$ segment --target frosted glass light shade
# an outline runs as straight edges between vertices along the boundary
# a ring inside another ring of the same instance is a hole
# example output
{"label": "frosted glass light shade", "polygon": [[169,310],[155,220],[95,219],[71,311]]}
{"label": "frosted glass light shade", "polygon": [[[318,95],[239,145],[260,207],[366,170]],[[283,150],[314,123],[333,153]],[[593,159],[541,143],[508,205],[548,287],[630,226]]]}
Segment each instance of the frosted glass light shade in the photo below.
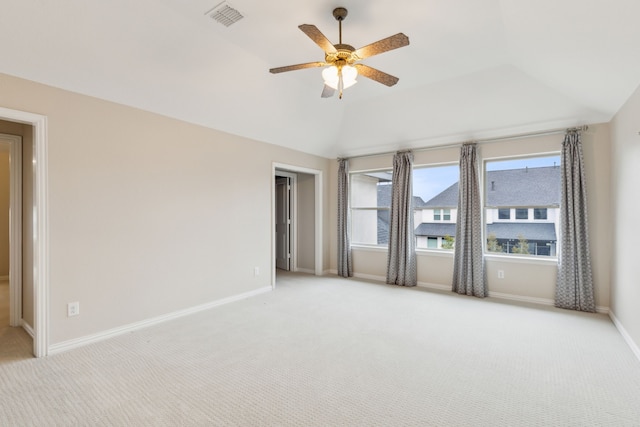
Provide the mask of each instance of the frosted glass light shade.
{"label": "frosted glass light shade", "polygon": [[[340,75],[340,70],[335,66],[331,66],[324,69],[322,73],[323,78],[326,85],[332,88],[337,90],[339,89]],[[357,83],[357,68],[347,65],[341,67],[341,71],[343,84],[343,90]]]}

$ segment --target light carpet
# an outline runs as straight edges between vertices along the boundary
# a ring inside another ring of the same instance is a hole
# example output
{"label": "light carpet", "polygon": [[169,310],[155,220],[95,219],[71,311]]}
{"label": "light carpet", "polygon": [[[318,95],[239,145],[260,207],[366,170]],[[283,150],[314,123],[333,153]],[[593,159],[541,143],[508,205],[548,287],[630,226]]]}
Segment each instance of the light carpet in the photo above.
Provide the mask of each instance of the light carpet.
{"label": "light carpet", "polygon": [[462,296],[450,293],[398,287],[352,279],[288,274],[279,275],[275,291],[46,358],[11,361],[0,363],[0,426],[41,426],[57,425],[138,426],[640,426],[640,364],[607,316]]}

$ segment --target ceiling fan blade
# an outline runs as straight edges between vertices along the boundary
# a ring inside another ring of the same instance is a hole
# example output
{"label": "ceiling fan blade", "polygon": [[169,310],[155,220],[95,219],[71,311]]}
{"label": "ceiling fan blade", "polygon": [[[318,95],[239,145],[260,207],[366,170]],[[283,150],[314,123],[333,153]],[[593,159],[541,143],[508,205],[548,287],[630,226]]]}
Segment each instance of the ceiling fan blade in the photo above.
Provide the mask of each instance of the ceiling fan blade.
{"label": "ceiling fan blade", "polygon": [[387,86],[392,86],[396,84],[399,80],[399,78],[363,64],[355,64],[359,74],[370,79],[374,80]]}
{"label": "ceiling fan blade", "polygon": [[336,48],[316,26],[308,24],[303,24],[298,27],[321,48],[327,53],[333,53],[337,52]]}
{"label": "ceiling fan blade", "polygon": [[291,71],[309,68],[322,67],[328,65],[324,62],[309,62],[311,63],[306,63],[287,66],[274,68],[270,69],[269,71],[274,74],[278,73]]}
{"label": "ceiling fan blade", "polygon": [[392,50],[409,45],[409,39],[404,33],[399,33],[360,48],[355,51],[355,54],[361,59],[363,59]]}
{"label": "ceiling fan blade", "polygon": [[333,96],[335,94],[336,90],[325,84],[321,95],[322,98],[329,98]]}

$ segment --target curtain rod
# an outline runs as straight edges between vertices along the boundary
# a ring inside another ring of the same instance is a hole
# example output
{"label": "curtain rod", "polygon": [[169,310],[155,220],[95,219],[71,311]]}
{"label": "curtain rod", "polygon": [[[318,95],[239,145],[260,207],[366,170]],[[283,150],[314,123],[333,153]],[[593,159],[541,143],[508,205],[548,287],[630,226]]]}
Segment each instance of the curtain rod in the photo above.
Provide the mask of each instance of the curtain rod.
{"label": "curtain rod", "polygon": [[[561,133],[586,131],[590,128],[587,124],[582,126],[567,128],[560,128],[551,130],[516,134],[499,137],[473,140],[466,143],[475,143],[479,144],[497,142],[507,140],[514,140],[531,137],[552,135]],[[387,155],[394,154],[399,151],[411,151],[415,152],[420,151],[427,151],[437,149],[459,147],[465,144],[465,143],[449,143],[426,147],[422,147],[413,149],[408,149],[368,154],[358,156],[344,157],[344,159],[355,158],[361,158]],[[342,158],[338,158],[339,161]]]}

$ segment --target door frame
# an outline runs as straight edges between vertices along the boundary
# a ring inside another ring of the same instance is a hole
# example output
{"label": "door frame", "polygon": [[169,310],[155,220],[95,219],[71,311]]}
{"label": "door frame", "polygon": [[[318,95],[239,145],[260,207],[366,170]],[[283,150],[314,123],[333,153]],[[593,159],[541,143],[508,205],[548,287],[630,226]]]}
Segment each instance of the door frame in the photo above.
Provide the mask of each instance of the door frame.
{"label": "door frame", "polygon": [[0,107],[0,119],[29,125],[33,126],[33,156],[31,160],[33,167],[33,203],[31,207],[34,217],[33,242],[33,264],[29,267],[33,268],[34,286],[34,322],[32,326],[33,340],[33,352],[35,357],[43,357],[48,355],[49,349],[49,249],[48,187],[47,117],[42,115]]}
{"label": "door frame", "polygon": [[279,173],[286,172],[310,174],[314,176],[315,217],[314,238],[315,264],[314,273],[317,277],[323,275],[323,219],[323,206],[322,202],[323,198],[322,186],[323,176],[323,172],[320,170],[288,164],[272,162],[271,186],[272,204],[271,211],[272,245],[271,252],[271,285],[274,289],[276,285],[276,279],[275,256],[276,258],[275,225],[276,204],[275,197],[275,176]]}
{"label": "door frame", "polygon": [[22,326],[22,206],[22,137],[17,135],[5,134],[0,134],[0,139],[4,141],[9,147],[9,162],[10,166],[9,191],[10,196],[9,207],[10,216],[9,219],[9,246],[10,250],[9,257],[9,302],[10,324],[13,327]]}
{"label": "door frame", "polygon": [[[290,178],[290,182],[289,201],[291,222],[289,230],[289,241],[290,239],[289,248],[290,254],[289,267],[290,271],[297,271],[297,202],[297,175],[294,173],[278,169],[277,169],[275,173],[274,179],[278,177],[278,176]],[[277,211],[274,214],[274,220],[276,217]]]}

